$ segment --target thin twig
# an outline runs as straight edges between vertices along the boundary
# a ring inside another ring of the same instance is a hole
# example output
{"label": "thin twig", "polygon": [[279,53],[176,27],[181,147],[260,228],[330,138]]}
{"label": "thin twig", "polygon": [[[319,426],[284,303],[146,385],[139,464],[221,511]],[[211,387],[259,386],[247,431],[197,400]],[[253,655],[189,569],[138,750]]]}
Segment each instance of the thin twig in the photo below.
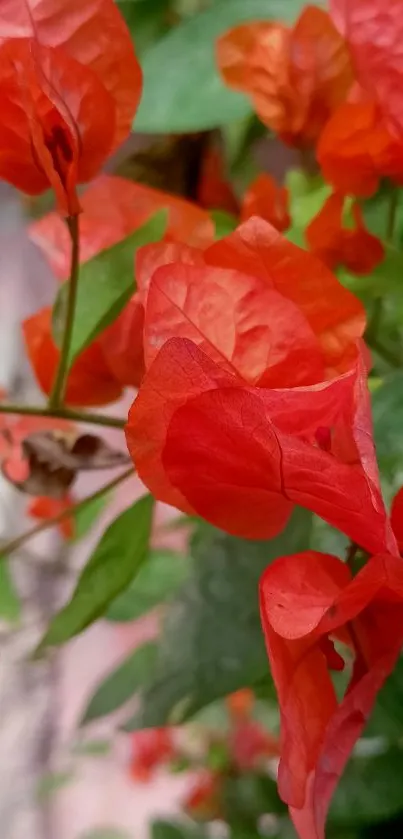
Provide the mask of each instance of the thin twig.
{"label": "thin twig", "polygon": [[125,419],[98,414],[75,410],[63,407],[53,408],[46,406],[37,406],[18,404],[0,402],[0,414],[10,414],[26,416],[34,416],[56,418],[60,418],[77,422],[113,428],[123,429],[126,423]]}
{"label": "thin twig", "polygon": [[70,275],[68,283],[68,290],[65,319],[59,361],[51,393],[49,397],[49,408],[58,408],[63,402],[69,369],[69,356],[73,330],[78,288],[79,270],[79,227],[78,216],[72,216],[67,221],[71,238],[71,260]]}
{"label": "thin twig", "polygon": [[7,543],[2,547],[0,547],[0,561],[23,546],[27,542],[38,534],[54,526],[83,508],[89,503],[95,501],[100,498],[106,493],[112,490],[119,485],[134,473],[133,467],[130,468],[106,484],[94,493],[81,500],[75,504],[63,510],[57,515],[50,519],[44,521]]}

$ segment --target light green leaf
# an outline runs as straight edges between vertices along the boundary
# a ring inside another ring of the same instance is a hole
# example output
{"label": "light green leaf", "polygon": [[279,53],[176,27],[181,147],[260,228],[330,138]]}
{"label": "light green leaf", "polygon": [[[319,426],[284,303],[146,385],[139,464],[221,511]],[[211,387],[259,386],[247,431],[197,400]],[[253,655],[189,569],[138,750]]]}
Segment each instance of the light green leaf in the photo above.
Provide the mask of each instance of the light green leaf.
{"label": "light green leaf", "polygon": [[135,130],[142,132],[189,132],[209,129],[246,115],[253,109],[246,97],[227,88],[220,79],[215,60],[215,44],[218,37],[229,29],[243,22],[257,20],[275,20],[294,21],[304,4],[303,0],[231,0],[220,0],[209,9],[179,24],[146,53],[143,61],[144,89],[142,100],[135,122]]}
{"label": "light green leaf", "polygon": [[147,558],[153,507],[153,500],[150,495],[146,495],[125,511],[108,527],[80,576],[77,585],[70,601],[53,619],[38,648],[37,653],[42,652],[45,648],[62,644],[80,632],[105,613],[108,606],[129,584]]}
{"label": "light green leaf", "polygon": [[45,801],[62,788],[68,785],[73,779],[73,773],[68,770],[64,771],[47,773],[40,778],[37,787],[37,796],[40,802]]}
{"label": "light green leaf", "polygon": [[[130,236],[112,247],[102,251],[96,256],[81,266],[80,271],[74,325],[69,357],[70,366],[77,356],[111,323],[115,320],[135,291],[134,268],[134,258],[136,250],[146,244],[160,240],[164,234],[167,216],[166,211],[161,210]],[[60,289],[54,308],[53,317],[53,330],[56,343],[60,345],[67,290],[68,286],[65,282]]]}
{"label": "light green leaf", "polygon": [[169,608],[159,643],[158,658],[154,677],[142,693],[140,711],[124,726],[128,730],[183,722],[214,700],[242,687],[255,684],[268,677],[268,666],[260,620],[258,601],[258,582],[261,573],[268,563],[279,556],[305,549],[309,544],[312,516],[306,510],[296,509],[286,530],[277,538],[267,541],[252,541],[236,539],[201,523],[194,544],[191,575]]}
{"label": "light green leaf", "polygon": [[0,558],[0,619],[10,623],[18,623],[21,612],[21,604],[7,562],[6,558]]}
{"label": "light green leaf", "polygon": [[173,596],[188,576],[190,563],[188,559],[169,551],[161,552],[155,551],[150,553],[149,559],[128,589],[120,595],[116,601],[110,605],[107,615],[107,619],[119,622],[134,621]]}
{"label": "light green leaf", "polygon": [[85,724],[93,720],[111,713],[126,702],[149,680],[150,672],[155,664],[157,648],[155,644],[150,642],[136,649],[119,664],[98,686],[90,700],[83,715],[81,724]]}
{"label": "light green leaf", "polygon": [[80,507],[72,513],[74,521],[74,535],[71,541],[76,542],[83,538],[91,529],[109,502],[111,495],[109,491],[105,491],[104,495],[89,499],[87,503]]}

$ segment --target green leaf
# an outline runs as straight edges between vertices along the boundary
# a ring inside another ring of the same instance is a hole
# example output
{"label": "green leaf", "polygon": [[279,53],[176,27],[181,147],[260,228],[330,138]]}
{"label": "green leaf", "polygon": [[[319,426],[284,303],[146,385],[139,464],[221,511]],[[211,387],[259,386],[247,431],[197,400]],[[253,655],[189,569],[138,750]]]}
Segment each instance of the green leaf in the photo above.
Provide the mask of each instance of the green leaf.
{"label": "green leaf", "polygon": [[79,839],[132,839],[132,837],[125,831],[118,828],[110,827],[107,826],[91,829],[80,835]]}
{"label": "green leaf", "polygon": [[163,820],[160,820],[153,822],[151,830],[151,839],[208,839],[207,834],[202,830],[204,829],[191,825],[181,825],[176,823]]}
{"label": "green leaf", "polygon": [[375,707],[373,711],[368,725],[365,730],[365,737],[380,737],[388,739],[391,743],[395,743],[402,739],[403,733],[403,659],[400,658],[395,668],[378,695]]}
{"label": "green leaf", "polygon": [[104,495],[89,499],[87,503],[80,507],[72,513],[74,521],[74,535],[71,541],[76,542],[83,538],[92,528],[107,505],[111,496],[110,492],[106,490]]}
{"label": "green leaf", "polygon": [[403,751],[396,746],[380,754],[353,757],[348,764],[335,795],[329,818],[329,824],[350,826],[372,824],[403,811],[402,787],[403,767]]}
{"label": "green leaf", "polygon": [[111,740],[99,739],[97,740],[87,740],[74,743],[71,750],[74,755],[92,757],[103,757],[110,754],[112,746]]}
{"label": "green leaf", "polygon": [[382,472],[392,477],[403,466],[403,371],[396,371],[386,378],[381,386],[376,389],[372,396],[372,407],[374,430],[378,462]]}
{"label": "green leaf", "polygon": [[12,623],[18,623],[21,612],[21,605],[6,559],[1,557],[0,551],[0,620]]}
{"label": "green leaf", "polygon": [[65,771],[47,773],[40,778],[37,785],[37,798],[42,802],[48,799],[60,789],[68,785],[73,779],[73,772],[65,770]]}
{"label": "green leaf", "polygon": [[[160,240],[164,234],[167,216],[165,210],[161,210],[130,236],[112,247],[104,250],[80,267],[80,271],[74,325],[69,357],[70,366],[78,355],[110,324],[115,320],[135,291],[134,268],[134,258],[136,250],[146,244]],[[56,343],[60,345],[68,285],[64,283],[60,288],[53,311],[53,332]]]}
{"label": "green leaf", "polygon": [[303,0],[220,0],[209,9],[185,21],[172,30],[147,52],[142,63],[144,75],[144,90],[141,103],[135,122],[135,131],[154,133],[189,132],[210,129],[248,114],[252,109],[247,98],[227,88],[221,80],[215,63],[215,44],[218,37],[232,27],[245,21],[278,19],[288,21],[294,21],[304,4]]}
{"label": "green leaf", "polygon": [[125,591],[113,602],[108,610],[107,619],[119,622],[134,621],[173,596],[189,574],[189,560],[172,552],[155,551],[150,553],[149,559],[146,565],[142,568],[129,588]]}
{"label": "green leaf", "polygon": [[223,804],[225,821],[244,821],[245,826],[256,824],[259,817],[266,812],[280,815],[286,813],[286,806],[279,798],[276,781],[268,776],[249,773],[243,773],[241,776],[228,778],[224,787],[224,799]]}
{"label": "green leaf", "polygon": [[156,644],[150,642],[136,649],[119,664],[98,686],[90,700],[83,715],[81,724],[85,724],[95,719],[106,715],[112,712],[129,700],[148,679],[155,662],[157,649]]}
{"label": "green leaf", "polygon": [[234,215],[220,210],[213,210],[210,214],[215,226],[215,238],[218,240],[230,234],[236,229],[238,221]]}
{"label": "green leaf", "polygon": [[137,56],[141,58],[145,52],[149,48],[168,31],[168,12],[171,0],[151,0],[118,0],[118,5],[132,35],[136,50]]}
{"label": "green leaf", "polygon": [[37,653],[42,652],[47,647],[62,644],[80,632],[106,612],[108,606],[129,584],[147,558],[153,507],[153,498],[147,494],[125,511],[108,527],[80,576],[77,585],[70,601],[53,619],[38,648]]}
{"label": "green leaf", "polygon": [[236,539],[201,523],[194,542],[194,556],[189,579],[169,608],[159,643],[158,659],[154,678],[142,692],[140,711],[125,725],[126,730],[180,723],[186,720],[216,699],[245,686],[253,685],[268,676],[268,665],[260,621],[258,601],[258,583],[261,572],[276,557],[306,548],[309,543],[312,516],[306,510],[296,509],[287,528],[280,536],[269,541],[252,541]]}

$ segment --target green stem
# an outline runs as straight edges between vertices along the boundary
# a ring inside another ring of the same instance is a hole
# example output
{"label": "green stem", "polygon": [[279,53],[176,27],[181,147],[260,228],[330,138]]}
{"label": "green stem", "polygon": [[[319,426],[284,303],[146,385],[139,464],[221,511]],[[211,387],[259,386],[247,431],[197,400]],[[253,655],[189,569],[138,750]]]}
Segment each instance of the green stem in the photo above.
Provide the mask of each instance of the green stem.
{"label": "green stem", "polygon": [[388,212],[387,218],[386,237],[386,242],[390,244],[393,242],[397,217],[397,212],[399,200],[399,194],[398,189],[394,188],[391,193]]}
{"label": "green stem", "polygon": [[69,369],[69,355],[73,330],[78,288],[79,270],[79,227],[78,216],[71,216],[67,221],[71,238],[71,260],[70,275],[68,283],[68,293],[66,307],[66,311],[63,335],[59,361],[53,386],[49,399],[49,408],[58,408],[63,402]]}
{"label": "green stem", "polygon": [[123,418],[111,417],[104,415],[78,411],[67,408],[61,407],[56,408],[44,406],[44,407],[18,404],[8,404],[0,402],[0,414],[10,414],[26,416],[52,417],[65,419],[77,422],[106,427],[124,429],[126,422]]}
{"label": "green stem", "polygon": [[57,525],[65,519],[73,515],[83,508],[89,503],[97,500],[107,493],[115,488],[123,482],[135,472],[132,466],[130,468],[116,477],[97,491],[62,511],[57,515],[50,519],[44,521],[22,534],[18,537],[10,541],[0,548],[0,560],[5,558],[20,548],[27,542],[38,534]]}

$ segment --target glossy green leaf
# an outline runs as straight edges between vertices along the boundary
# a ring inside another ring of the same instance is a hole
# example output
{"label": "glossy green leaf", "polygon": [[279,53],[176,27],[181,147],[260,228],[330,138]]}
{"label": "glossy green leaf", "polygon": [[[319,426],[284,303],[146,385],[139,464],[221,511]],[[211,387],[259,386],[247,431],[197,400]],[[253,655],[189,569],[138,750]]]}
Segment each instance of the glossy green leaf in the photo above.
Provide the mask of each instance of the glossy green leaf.
{"label": "glossy green leaf", "polygon": [[141,59],[146,50],[148,49],[168,31],[169,11],[171,0],[128,0],[118,0],[118,6],[127,24],[132,35],[136,50],[137,56]]}
{"label": "glossy green leaf", "polygon": [[391,476],[402,469],[403,463],[403,371],[397,371],[386,378],[383,384],[376,389],[372,396],[372,406],[374,430],[378,462],[382,472],[386,475]]}
{"label": "glossy green leaf", "polygon": [[11,623],[18,623],[21,612],[21,604],[10,571],[7,560],[0,555],[0,621],[5,621]]}
{"label": "glossy green leaf", "polygon": [[[69,364],[117,317],[135,291],[134,266],[134,258],[136,250],[146,244],[160,240],[164,234],[167,216],[165,210],[161,210],[130,236],[112,247],[102,251],[92,259],[82,265],[80,270],[75,317],[69,359]],[[60,344],[67,289],[65,282],[61,287],[55,304],[53,316],[53,330],[56,343]]]}
{"label": "glossy green leaf", "polygon": [[128,701],[150,678],[150,672],[155,664],[157,648],[155,644],[150,642],[134,650],[98,685],[86,708],[82,718],[82,725],[93,720],[111,713]]}
{"label": "glossy green leaf", "polygon": [[83,538],[87,535],[98,519],[107,505],[111,497],[110,491],[106,491],[104,495],[91,499],[85,504],[72,513],[74,521],[74,535],[71,541],[76,542]]}
{"label": "glossy green leaf", "polygon": [[107,614],[107,619],[119,622],[134,621],[173,596],[189,574],[189,560],[170,551],[155,551],[150,553],[149,559],[146,565],[142,568],[129,588],[119,596],[115,602],[111,604]]}
{"label": "glossy green leaf", "polygon": [[303,0],[225,0],[219,0],[209,9],[179,24],[146,53],[143,63],[144,89],[140,107],[135,122],[135,130],[145,132],[189,132],[209,129],[248,114],[252,109],[247,98],[227,88],[221,80],[215,64],[215,43],[217,38],[230,28],[247,21],[278,19],[286,21],[294,21],[304,4]]}
{"label": "glossy green leaf", "polygon": [[403,750],[396,746],[378,754],[355,756],[349,762],[336,792],[329,816],[329,825],[370,825],[403,812],[403,800],[401,795],[403,771]]}
{"label": "glossy green leaf", "polygon": [[253,685],[268,676],[268,666],[260,620],[258,602],[258,583],[261,572],[271,560],[281,555],[305,549],[309,542],[312,517],[306,510],[296,509],[286,530],[277,538],[269,541],[252,541],[236,539],[201,523],[194,540],[191,576],[169,608],[160,640],[155,676],[142,694],[140,711],[126,724],[128,730],[183,722],[214,700],[247,685]]}
{"label": "glossy green leaf", "polygon": [[80,632],[105,613],[108,606],[129,584],[147,558],[153,509],[153,498],[147,494],[125,511],[107,528],[94,552],[81,573],[70,601],[53,619],[38,648],[37,653],[42,652],[45,648],[62,644]]}

